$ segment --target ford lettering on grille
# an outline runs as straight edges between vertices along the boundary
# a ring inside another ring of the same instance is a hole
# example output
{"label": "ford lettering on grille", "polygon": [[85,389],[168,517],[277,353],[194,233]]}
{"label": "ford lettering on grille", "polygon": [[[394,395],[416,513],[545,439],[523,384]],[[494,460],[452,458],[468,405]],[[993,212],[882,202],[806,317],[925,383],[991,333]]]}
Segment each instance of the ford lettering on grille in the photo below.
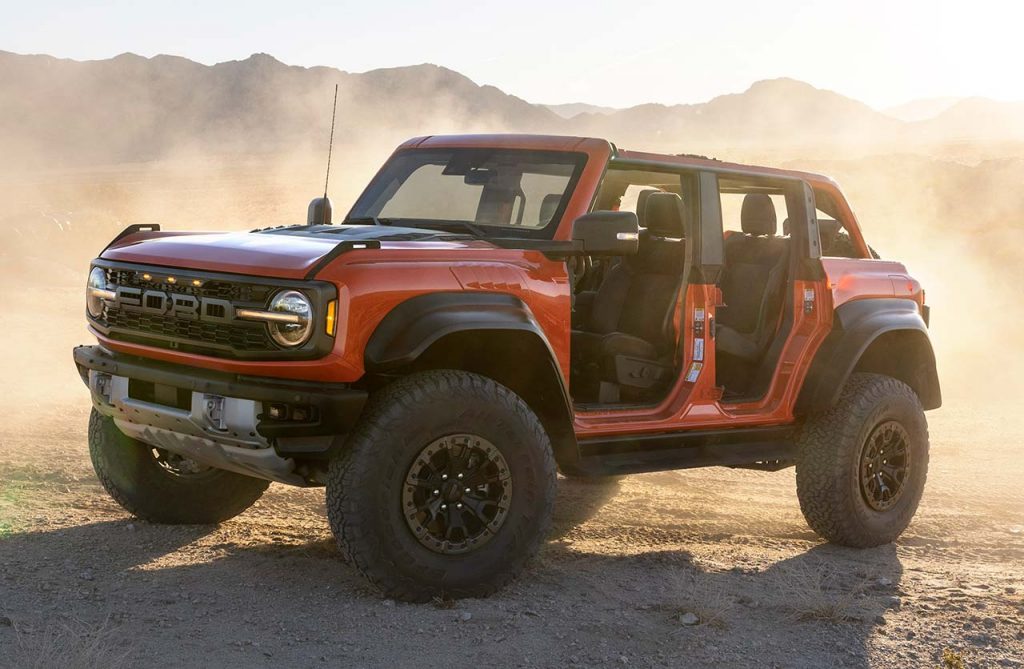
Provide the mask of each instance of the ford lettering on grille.
{"label": "ford lettering on grille", "polygon": [[114,290],[115,298],[111,303],[112,307],[126,311],[158,315],[167,315],[188,320],[221,323],[229,323],[235,319],[235,307],[229,300],[173,293],[156,290],[119,286]]}

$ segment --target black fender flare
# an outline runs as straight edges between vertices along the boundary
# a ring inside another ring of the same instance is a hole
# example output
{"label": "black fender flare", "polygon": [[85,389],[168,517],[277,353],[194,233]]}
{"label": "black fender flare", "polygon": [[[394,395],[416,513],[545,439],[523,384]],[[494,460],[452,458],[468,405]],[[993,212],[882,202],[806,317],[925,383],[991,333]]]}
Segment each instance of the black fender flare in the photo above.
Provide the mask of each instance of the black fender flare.
{"label": "black fender flare", "polygon": [[441,338],[457,332],[511,330],[533,333],[542,341],[553,361],[556,359],[547,339],[528,306],[517,297],[506,293],[464,292],[439,292],[419,295],[408,299],[394,307],[380,322],[367,343],[364,353],[365,369],[370,372],[384,372],[413,363],[420,355]]}
{"label": "black fender flare", "polygon": [[[884,335],[895,332],[908,333],[913,341],[913,358],[916,369],[904,379],[917,393],[925,409],[932,409],[942,405],[934,353],[928,334],[928,330],[917,303],[912,300],[901,298],[870,298],[845,303],[835,310],[833,328],[816,353],[795,404],[794,413],[800,415],[826,410],[835,404],[845,383],[871,345]],[[896,366],[909,364],[910,360],[893,361]]]}
{"label": "black fender flare", "polygon": [[384,317],[370,337],[364,352],[364,367],[369,374],[389,375],[414,365],[417,359],[443,338],[458,333],[479,334],[517,333],[530,337],[543,353],[544,360],[530,363],[544,366],[542,377],[546,379],[541,405],[531,407],[540,417],[549,433],[560,467],[571,467],[578,461],[579,451],[573,428],[573,406],[566,383],[551,345],[529,307],[518,297],[505,293],[473,292],[436,292],[416,296],[399,303]]}

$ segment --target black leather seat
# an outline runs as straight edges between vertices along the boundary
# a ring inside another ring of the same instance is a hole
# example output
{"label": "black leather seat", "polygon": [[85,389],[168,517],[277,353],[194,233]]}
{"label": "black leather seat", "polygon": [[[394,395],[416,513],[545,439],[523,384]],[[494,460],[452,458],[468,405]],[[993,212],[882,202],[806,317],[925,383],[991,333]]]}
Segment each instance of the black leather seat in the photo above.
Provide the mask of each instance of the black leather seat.
{"label": "black leather seat", "polygon": [[745,196],[741,212],[742,234],[733,233],[725,239],[725,266],[720,284],[725,305],[717,310],[716,353],[730,355],[747,362],[756,362],[761,358],[775,335],[785,300],[785,290],[789,261],[790,245],[788,239],[776,237],[777,219],[773,202],[768,194],[752,193]]}
{"label": "black leather seat", "polygon": [[572,332],[572,350],[574,381],[589,383],[602,381],[642,389],[655,387],[664,375],[664,366],[673,364],[675,341],[673,321],[685,261],[684,210],[679,196],[673,193],[651,192],[645,199],[641,218],[647,227],[641,231],[638,254],[624,258],[609,270],[597,291],[586,300],[591,306],[582,328]]}

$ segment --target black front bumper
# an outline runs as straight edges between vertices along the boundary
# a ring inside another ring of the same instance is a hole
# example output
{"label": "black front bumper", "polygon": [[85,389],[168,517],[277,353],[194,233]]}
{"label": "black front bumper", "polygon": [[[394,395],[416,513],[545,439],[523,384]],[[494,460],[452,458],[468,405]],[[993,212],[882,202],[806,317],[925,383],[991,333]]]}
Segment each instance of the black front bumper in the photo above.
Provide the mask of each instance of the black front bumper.
{"label": "black front bumper", "polygon": [[241,375],[173,364],[145,358],[114,353],[98,345],[75,347],[73,355],[80,374],[87,383],[88,370],[189,391],[262,402],[265,409],[268,404],[302,405],[314,407],[313,418],[307,422],[280,421],[272,420],[265,414],[260,415],[257,430],[264,438],[277,440],[276,447],[279,452],[285,451],[290,455],[323,453],[325,441],[305,438],[341,435],[350,431],[358,419],[368,396],[366,391],[353,388],[348,385]]}

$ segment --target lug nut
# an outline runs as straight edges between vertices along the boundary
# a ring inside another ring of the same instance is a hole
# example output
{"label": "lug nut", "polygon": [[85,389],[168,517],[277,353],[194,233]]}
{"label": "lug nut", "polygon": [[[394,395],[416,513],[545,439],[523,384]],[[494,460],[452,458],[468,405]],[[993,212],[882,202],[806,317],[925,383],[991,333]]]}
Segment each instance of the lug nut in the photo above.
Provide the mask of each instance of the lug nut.
{"label": "lug nut", "polygon": [[447,504],[442,504],[440,507],[441,510],[446,510],[447,508]]}
{"label": "lug nut", "polygon": [[433,491],[433,495],[436,496],[438,496],[440,493],[440,491],[436,489]]}
{"label": "lug nut", "polygon": [[457,503],[456,507],[457,509],[461,509],[463,507],[462,503]]}
{"label": "lug nut", "polygon": [[471,492],[471,488],[468,488],[468,487],[464,489],[464,492],[468,494],[469,493]]}
{"label": "lug nut", "polygon": [[447,474],[443,474],[442,476],[442,480],[446,480],[448,479],[448,475]]}
{"label": "lug nut", "polygon": [[458,474],[458,479],[463,479],[464,475],[461,473]]}

